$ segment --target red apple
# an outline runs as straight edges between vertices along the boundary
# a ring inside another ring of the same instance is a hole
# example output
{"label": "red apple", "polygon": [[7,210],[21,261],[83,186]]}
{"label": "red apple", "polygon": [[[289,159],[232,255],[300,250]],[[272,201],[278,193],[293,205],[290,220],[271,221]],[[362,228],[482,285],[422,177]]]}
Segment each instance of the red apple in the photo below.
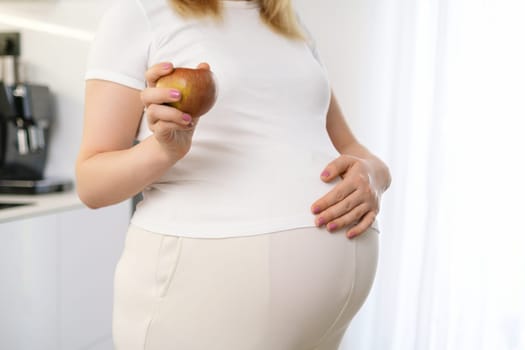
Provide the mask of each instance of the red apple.
{"label": "red apple", "polygon": [[200,64],[197,69],[187,68],[175,68],[173,72],[168,75],[161,77],[157,82],[156,87],[176,89],[181,93],[181,97],[179,101],[167,103],[179,110],[189,114],[193,117],[199,117],[209,111],[213,106],[216,100],[217,92],[214,75],[207,64]]}

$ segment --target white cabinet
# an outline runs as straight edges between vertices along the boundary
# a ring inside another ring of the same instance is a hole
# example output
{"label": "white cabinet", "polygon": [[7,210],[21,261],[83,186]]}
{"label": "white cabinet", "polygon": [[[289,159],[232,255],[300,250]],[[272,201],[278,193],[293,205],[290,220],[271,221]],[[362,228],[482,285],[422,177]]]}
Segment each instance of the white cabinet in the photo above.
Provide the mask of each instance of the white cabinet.
{"label": "white cabinet", "polygon": [[42,349],[58,349],[58,302],[57,298],[58,294],[58,235],[56,230],[58,215],[50,215],[8,223],[0,225],[0,349],[31,349],[35,344]]}
{"label": "white cabinet", "polygon": [[0,224],[0,349],[21,350],[69,350],[74,349],[97,350],[111,350],[111,318],[114,269],[122,250],[124,238],[129,220],[130,204],[126,202],[115,206],[96,210],[82,208]]}

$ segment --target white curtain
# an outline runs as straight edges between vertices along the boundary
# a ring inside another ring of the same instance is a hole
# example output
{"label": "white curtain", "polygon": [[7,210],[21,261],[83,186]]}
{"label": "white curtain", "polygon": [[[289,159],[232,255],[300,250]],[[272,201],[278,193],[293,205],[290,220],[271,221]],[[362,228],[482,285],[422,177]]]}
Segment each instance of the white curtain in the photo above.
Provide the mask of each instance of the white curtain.
{"label": "white curtain", "polygon": [[[525,212],[525,0],[376,0],[378,5],[366,13],[361,35],[371,42],[359,56],[371,58],[361,60],[361,84],[366,91],[367,75],[372,78],[380,69],[383,78],[374,80],[387,85],[369,93],[374,97],[353,101],[359,105],[381,101],[385,115],[380,125],[373,123],[366,125],[367,133],[379,133],[383,139],[372,144],[391,167],[394,183],[384,198],[381,216],[381,254],[377,278],[369,299],[346,335],[341,349],[376,350],[525,350],[525,231],[523,219]],[[378,111],[377,107],[357,106],[353,110],[363,113],[352,118],[378,122],[369,112]],[[384,60],[374,57],[380,51]]]}

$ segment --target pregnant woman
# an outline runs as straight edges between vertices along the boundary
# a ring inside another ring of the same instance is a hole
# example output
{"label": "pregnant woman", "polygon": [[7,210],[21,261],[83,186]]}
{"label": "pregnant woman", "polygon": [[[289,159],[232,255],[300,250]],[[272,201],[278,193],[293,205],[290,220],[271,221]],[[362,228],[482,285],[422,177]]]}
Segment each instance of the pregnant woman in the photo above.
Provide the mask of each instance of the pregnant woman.
{"label": "pregnant woman", "polygon": [[[94,208],[112,205],[142,192],[143,197],[132,217],[123,252],[115,271],[113,322],[113,336],[116,350],[336,350],[351,320],[365,300],[373,282],[378,256],[377,215],[381,195],[391,183],[388,167],[356,140],[341,113],[311,39],[287,0],[115,0],[102,18],[87,66],[84,133],[77,163],[77,190],[85,205]],[[158,80],[178,67],[212,69],[217,85],[217,101],[211,110],[199,118],[167,104],[181,99],[181,90],[155,87]]]}

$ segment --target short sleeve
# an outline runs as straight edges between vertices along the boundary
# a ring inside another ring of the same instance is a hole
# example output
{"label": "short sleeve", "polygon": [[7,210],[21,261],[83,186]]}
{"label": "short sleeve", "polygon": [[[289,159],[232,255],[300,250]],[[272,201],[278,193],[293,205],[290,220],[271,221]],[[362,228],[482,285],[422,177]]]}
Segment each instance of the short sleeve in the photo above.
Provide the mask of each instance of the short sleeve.
{"label": "short sleeve", "polygon": [[148,58],[151,41],[151,32],[149,24],[142,7],[136,0],[115,0],[102,17],[91,48],[87,63],[85,80],[96,79],[107,80],[133,88],[141,90],[146,86],[144,75],[148,65]]}

